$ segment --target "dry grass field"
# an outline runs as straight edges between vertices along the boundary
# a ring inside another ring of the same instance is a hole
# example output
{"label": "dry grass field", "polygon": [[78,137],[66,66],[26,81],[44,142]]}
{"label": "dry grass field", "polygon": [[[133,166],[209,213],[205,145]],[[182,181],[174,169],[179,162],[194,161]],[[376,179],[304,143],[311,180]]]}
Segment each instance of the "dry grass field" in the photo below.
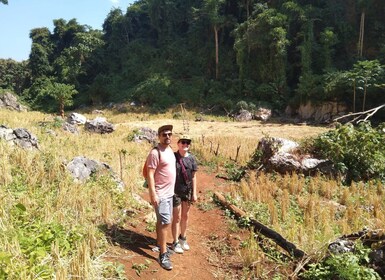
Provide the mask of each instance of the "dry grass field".
{"label": "dry grass field", "polygon": [[[207,169],[217,174],[218,170],[229,164],[239,150],[237,165],[243,165],[249,160],[260,139],[265,136],[285,138],[298,141],[326,132],[328,128],[319,126],[284,124],[254,121],[246,122],[234,122],[221,118],[209,117],[204,121],[195,122],[194,113],[188,113],[184,118],[175,118],[173,112],[156,115],[130,112],[122,113],[106,110],[102,116],[115,125],[116,129],[113,133],[101,135],[86,132],[79,125],[79,134],[72,134],[62,130],[55,116],[36,112],[26,112],[20,113],[0,110],[0,123],[10,128],[26,128],[39,138],[40,152],[31,152],[15,150],[0,142],[0,199],[1,205],[0,212],[1,230],[0,253],[9,251],[18,259],[2,265],[0,272],[12,279],[36,279],[36,274],[42,279],[49,279],[55,273],[57,279],[68,279],[69,275],[76,273],[83,279],[121,279],[112,277],[122,273],[114,269],[106,274],[106,264],[101,261],[106,242],[100,231],[101,226],[121,226],[136,219],[121,214],[124,209],[136,212],[137,207],[131,194],[143,192],[141,170],[144,159],[151,148],[150,143],[135,143],[128,140],[134,131],[142,127],[155,129],[164,124],[174,124],[174,146],[179,135],[189,133],[193,139],[192,151],[198,155],[204,164],[218,169]],[[300,176],[279,176],[250,172],[248,177],[238,183],[232,183],[228,197],[252,217],[268,225],[312,255],[318,253],[327,242],[343,234],[356,231],[365,226],[376,228],[384,227],[384,186],[376,182],[360,183],[344,186],[341,182],[315,178],[311,179]],[[116,193],[111,182],[103,178],[95,178],[81,187],[70,178],[63,168],[64,163],[79,155],[107,163],[123,181],[127,187],[123,194]],[[271,271],[264,270],[264,260],[269,259],[260,250],[255,242],[251,239],[244,241],[246,245],[238,253],[244,260],[244,265],[252,265],[244,272],[245,277],[256,279],[271,279]],[[51,229],[48,242],[43,249],[31,246],[39,236],[47,237],[46,231],[47,227]],[[19,235],[23,237],[24,245],[29,246],[27,252],[18,242]],[[86,119],[93,119],[99,115],[85,111]],[[6,252],[2,260],[10,258]],[[71,247],[75,252],[68,253]],[[277,274],[284,277],[280,270]]]}

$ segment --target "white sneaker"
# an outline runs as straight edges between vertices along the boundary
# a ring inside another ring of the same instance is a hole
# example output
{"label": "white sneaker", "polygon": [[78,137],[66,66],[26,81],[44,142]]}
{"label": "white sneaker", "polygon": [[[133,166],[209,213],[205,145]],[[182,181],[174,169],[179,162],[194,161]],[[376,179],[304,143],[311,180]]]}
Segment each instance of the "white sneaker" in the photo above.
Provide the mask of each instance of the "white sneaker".
{"label": "white sneaker", "polygon": [[180,243],[179,242],[175,242],[172,247],[172,248],[175,253],[182,254],[184,252],[183,248],[182,248]]}
{"label": "white sneaker", "polygon": [[178,242],[183,250],[186,251],[190,250],[190,246],[188,245],[187,240],[185,237],[184,239],[181,237],[179,237],[179,242]]}

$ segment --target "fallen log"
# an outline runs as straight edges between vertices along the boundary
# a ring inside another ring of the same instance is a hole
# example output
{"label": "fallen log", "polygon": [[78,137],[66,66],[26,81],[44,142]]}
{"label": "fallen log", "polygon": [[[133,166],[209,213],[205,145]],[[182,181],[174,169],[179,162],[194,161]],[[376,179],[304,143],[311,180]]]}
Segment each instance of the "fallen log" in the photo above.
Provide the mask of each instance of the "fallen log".
{"label": "fallen log", "polygon": [[[254,232],[257,234],[261,234],[268,238],[272,240],[283,249],[290,254],[293,258],[302,258],[307,255],[303,251],[299,249],[292,243],[288,241],[277,232],[273,230],[254,219],[250,219],[250,224],[253,228]],[[238,219],[246,217],[246,213],[234,205],[226,201],[224,196],[218,192],[214,192],[214,195],[222,205],[230,210]]]}

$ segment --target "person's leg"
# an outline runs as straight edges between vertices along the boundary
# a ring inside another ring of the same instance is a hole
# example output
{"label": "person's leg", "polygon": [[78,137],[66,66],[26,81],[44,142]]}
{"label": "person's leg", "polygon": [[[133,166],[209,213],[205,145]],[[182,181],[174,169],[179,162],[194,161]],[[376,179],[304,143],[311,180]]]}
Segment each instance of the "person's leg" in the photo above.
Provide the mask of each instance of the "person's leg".
{"label": "person's leg", "polygon": [[181,217],[181,223],[180,221],[181,228],[181,232],[179,237],[179,241],[178,241],[181,246],[182,249],[186,251],[190,249],[189,245],[188,245],[186,237],[186,233],[187,229],[189,216],[190,204],[188,201],[184,201],[182,202]]}
{"label": "person's leg", "polygon": [[181,200],[179,196],[178,195],[174,195],[173,204],[173,210],[172,229],[173,241],[172,248],[175,253],[183,254],[183,250],[181,246],[178,241],[179,234],[180,230],[181,208]]}
{"label": "person's leg", "polygon": [[173,241],[174,243],[178,241],[179,231],[180,227],[181,213],[181,206],[179,205],[180,206],[173,207],[173,214],[172,227],[172,231]]}
{"label": "person's leg", "polygon": [[161,224],[160,227],[159,234],[160,232],[158,239],[160,249],[160,253],[162,254],[166,252],[167,252],[167,237],[170,226],[170,224]]}
{"label": "person's leg", "polygon": [[160,248],[159,259],[160,264],[164,269],[171,270],[172,268],[172,264],[169,257],[169,253],[167,251],[167,242],[166,244],[168,232],[170,229],[172,221],[173,202],[172,198],[161,199],[159,203],[157,214],[157,219],[159,222],[159,227],[157,239]]}
{"label": "person's leg", "polygon": [[188,201],[182,201],[181,214],[180,226],[181,230],[180,235],[185,238],[187,229],[189,216],[190,204]]}

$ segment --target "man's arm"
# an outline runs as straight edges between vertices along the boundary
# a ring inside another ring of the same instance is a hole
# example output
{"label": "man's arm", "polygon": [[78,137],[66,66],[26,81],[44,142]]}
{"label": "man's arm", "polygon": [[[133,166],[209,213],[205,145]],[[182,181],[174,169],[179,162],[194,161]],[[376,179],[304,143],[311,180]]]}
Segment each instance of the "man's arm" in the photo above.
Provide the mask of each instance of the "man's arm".
{"label": "man's arm", "polygon": [[149,192],[150,199],[150,203],[155,207],[157,207],[158,203],[158,198],[155,191],[155,181],[154,177],[155,173],[155,169],[149,168],[148,169],[148,175],[147,180]]}

